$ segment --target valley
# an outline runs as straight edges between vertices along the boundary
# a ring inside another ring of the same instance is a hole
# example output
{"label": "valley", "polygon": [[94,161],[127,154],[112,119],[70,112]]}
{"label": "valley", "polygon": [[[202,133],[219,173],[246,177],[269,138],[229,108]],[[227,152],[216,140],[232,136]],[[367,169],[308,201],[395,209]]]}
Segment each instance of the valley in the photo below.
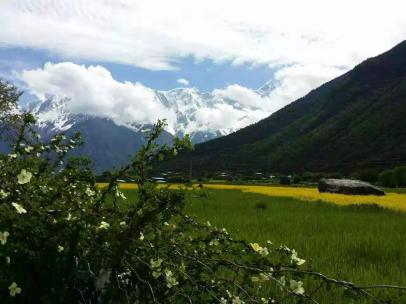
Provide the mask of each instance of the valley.
{"label": "valley", "polygon": [[0,1],[0,304],[406,304],[406,33],[406,1],[296,0],[209,1],[47,0]]}
{"label": "valley", "polygon": [[[235,237],[265,244],[269,240],[277,246],[284,245],[295,248],[299,254],[307,260],[304,266],[318,270],[329,276],[363,285],[371,285],[381,283],[401,286],[406,280],[405,275],[401,270],[406,267],[403,255],[405,244],[406,194],[402,194],[397,197],[397,203],[402,202],[401,212],[373,204],[380,200],[378,196],[362,196],[365,200],[357,200],[357,196],[336,195],[334,204],[324,202],[325,198],[311,199],[302,194],[316,194],[317,190],[287,188],[283,193],[280,187],[255,187],[220,185],[206,185],[202,188],[194,188],[188,188],[187,194],[188,202],[185,210],[202,222],[210,221],[213,226],[226,229]],[[338,294],[331,294],[322,289],[317,296],[322,303],[345,303],[353,301]],[[405,302],[406,296],[400,292],[388,291],[377,291],[377,297],[384,300],[387,298],[400,303]],[[133,184],[122,184],[121,188],[128,199],[120,201],[121,206],[126,206],[136,198],[136,192]],[[339,197],[346,198],[343,202]],[[396,194],[388,193],[390,197]]]}

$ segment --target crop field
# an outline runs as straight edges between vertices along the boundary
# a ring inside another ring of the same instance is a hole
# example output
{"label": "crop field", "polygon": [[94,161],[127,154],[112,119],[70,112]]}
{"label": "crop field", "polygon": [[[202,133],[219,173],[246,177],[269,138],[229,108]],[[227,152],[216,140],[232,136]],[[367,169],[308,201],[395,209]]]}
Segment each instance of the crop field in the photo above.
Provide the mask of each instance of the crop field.
{"label": "crop field", "polygon": [[318,188],[291,187],[259,186],[220,185],[216,185],[207,185],[205,188],[227,190],[240,190],[243,192],[255,193],[275,197],[288,197],[298,199],[304,201],[319,201],[337,204],[346,206],[355,204],[359,205],[366,204],[376,204],[384,208],[400,211],[406,211],[406,194],[389,192],[384,196],[376,196],[333,194],[329,193],[319,193]]}
{"label": "crop field", "polygon": [[[340,195],[326,194],[320,195],[316,189],[285,187],[229,186],[211,185],[208,187],[189,189],[188,194],[187,212],[201,221],[209,221],[214,225],[227,228],[233,237],[263,244],[269,239],[276,245],[286,245],[297,250],[300,256],[307,260],[305,266],[333,277],[354,282],[363,285],[388,284],[406,286],[406,214],[400,211],[405,211],[406,195],[390,193],[385,197]],[[134,185],[124,184],[120,186],[131,201],[136,195]],[[391,294],[390,299],[406,302],[406,292],[393,292],[386,292]],[[347,302],[340,296],[327,293],[324,302]],[[326,203],[321,200],[337,203],[336,204]]]}
{"label": "crop field", "polygon": [[[246,193],[254,193],[274,197],[285,197],[297,199],[304,202],[313,201],[320,201],[326,203],[332,203],[345,206],[352,205],[374,204],[387,209],[406,212],[406,194],[404,190],[389,189],[385,196],[348,195],[325,193],[319,193],[318,188],[304,187],[289,187],[245,185],[208,184],[204,184],[204,189],[223,190],[237,190]],[[130,183],[122,183],[120,188],[127,189],[135,189],[137,185]],[[175,184],[170,186],[175,188],[184,186]],[[106,184],[100,183],[99,186],[102,187]],[[191,189],[195,189],[198,185],[194,185]],[[166,185],[162,185],[164,188]]]}

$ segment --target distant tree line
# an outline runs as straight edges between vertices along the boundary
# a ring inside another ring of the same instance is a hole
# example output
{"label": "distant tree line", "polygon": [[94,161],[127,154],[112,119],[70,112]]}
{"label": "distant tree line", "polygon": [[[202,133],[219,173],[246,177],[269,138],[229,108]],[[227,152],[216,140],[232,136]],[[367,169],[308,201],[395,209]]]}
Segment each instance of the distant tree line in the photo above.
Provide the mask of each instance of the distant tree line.
{"label": "distant tree line", "polygon": [[[238,182],[261,181],[261,183],[273,183],[286,185],[293,184],[314,184],[323,178],[333,178],[337,179],[346,178],[357,179],[385,187],[397,188],[406,187],[406,166],[399,166],[392,169],[382,170],[374,168],[367,168],[357,171],[350,175],[338,172],[313,172],[295,173],[289,175],[274,173],[274,174],[255,172],[229,172],[199,171],[193,172],[192,179],[201,182],[206,182],[212,180],[221,180]],[[156,172],[156,175],[163,175],[165,178],[165,182],[176,183],[183,183],[190,182],[190,177],[189,172],[184,172],[160,173]],[[98,182],[105,182],[110,180],[111,173],[107,171],[96,178]],[[123,181],[132,182],[132,174],[120,177]]]}
{"label": "distant tree line", "polygon": [[370,182],[378,184],[385,187],[406,187],[406,166],[398,166],[398,167],[380,172],[375,169],[366,169],[361,171],[357,174],[357,178],[361,180]]}

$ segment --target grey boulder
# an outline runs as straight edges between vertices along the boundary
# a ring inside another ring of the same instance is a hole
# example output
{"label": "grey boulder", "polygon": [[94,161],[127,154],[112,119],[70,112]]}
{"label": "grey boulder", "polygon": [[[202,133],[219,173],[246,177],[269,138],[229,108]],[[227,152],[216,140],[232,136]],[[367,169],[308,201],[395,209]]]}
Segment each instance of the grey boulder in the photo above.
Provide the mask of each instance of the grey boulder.
{"label": "grey boulder", "polygon": [[318,189],[320,193],[326,193],[324,192],[335,193],[347,194],[356,195],[375,195],[382,196],[386,193],[381,189],[377,187],[372,185],[369,183],[358,180],[344,179],[321,179],[318,184]]}

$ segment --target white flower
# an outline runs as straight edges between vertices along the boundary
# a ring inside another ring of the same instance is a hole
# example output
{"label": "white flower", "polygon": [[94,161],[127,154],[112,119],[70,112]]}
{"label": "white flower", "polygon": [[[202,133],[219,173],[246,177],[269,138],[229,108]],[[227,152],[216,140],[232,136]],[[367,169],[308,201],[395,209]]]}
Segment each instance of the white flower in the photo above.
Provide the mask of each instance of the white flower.
{"label": "white flower", "polygon": [[243,303],[241,299],[240,300],[239,296],[235,296],[232,300],[232,303],[235,304],[242,304]]}
{"label": "white flower", "polygon": [[300,295],[304,294],[305,291],[303,287],[303,282],[300,281],[290,280],[289,285],[290,283],[290,287],[289,287],[292,291],[294,293]]}
{"label": "white flower", "polygon": [[219,244],[219,243],[218,239],[214,239],[210,241],[209,244],[211,246],[218,246]]}
{"label": "white flower", "polygon": [[107,230],[110,226],[110,224],[104,221],[101,221],[101,222],[98,228],[101,229],[105,229]]}
{"label": "white flower", "polygon": [[163,261],[163,260],[159,258],[156,260],[151,259],[150,262],[152,268],[155,269],[159,269]]}
{"label": "white flower", "polygon": [[5,260],[6,258],[6,263],[9,264],[10,264],[11,260],[9,256],[6,256]]}
{"label": "white flower", "polygon": [[261,300],[263,304],[268,304],[268,300],[267,299],[262,297]]}
{"label": "white flower", "polygon": [[14,281],[9,287],[8,286],[9,290],[10,296],[14,297],[15,296],[18,294],[20,294],[22,290],[18,286]]}
{"label": "white flower", "polygon": [[142,232],[140,232],[140,235],[139,240],[142,240],[140,241],[144,240],[144,236]]}
{"label": "white flower", "polygon": [[262,247],[257,243],[250,243],[250,245],[254,251],[258,252]]}
{"label": "white flower", "polygon": [[284,251],[288,253],[290,253],[293,251],[285,245],[281,245],[279,248],[279,249]]}
{"label": "white flower", "polygon": [[24,214],[28,212],[20,205],[21,204],[16,203],[13,202],[12,205],[17,211],[18,214]]}
{"label": "white flower", "polygon": [[116,194],[115,192],[116,197],[120,198],[124,200],[125,200],[127,199],[125,195],[120,191],[117,189],[116,190]]}
{"label": "white flower", "polygon": [[30,153],[33,149],[34,151],[34,147],[30,146],[28,146],[23,149],[28,153]]}
{"label": "white flower", "polygon": [[96,193],[96,192],[92,190],[88,187],[87,187],[85,192],[87,196],[91,197],[95,195]]}
{"label": "white flower", "polygon": [[24,169],[22,169],[20,173],[20,174],[17,175],[18,183],[19,184],[24,184],[29,183],[32,177],[32,173],[29,172]]}
{"label": "white flower", "polygon": [[295,264],[299,266],[302,265],[307,261],[301,258],[296,258],[295,262],[297,263]]}
{"label": "white flower", "polygon": [[165,270],[165,274],[167,285],[167,287],[170,288],[179,284],[176,278],[175,276],[174,278],[172,271],[171,271],[167,269]]}
{"label": "white flower", "polygon": [[12,159],[17,158],[17,154],[10,154],[8,155],[10,159],[11,157]]}
{"label": "white flower", "polygon": [[269,254],[268,249],[267,247],[263,247],[259,252],[258,250],[258,253],[264,256],[267,256]]}
{"label": "white flower", "polygon": [[118,224],[121,226],[126,226],[126,222],[124,221],[122,221]]}
{"label": "white flower", "polygon": [[260,281],[259,277],[255,276],[252,276],[251,278],[252,282],[259,282]]}
{"label": "white flower", "polygon": [[7,193],[3,190],[1,188],[0,193],[0,199],[2,199],[6,198],[9,194],[10,193]]}
{"label": "white flower", "polygon": [[296,251],[293,248],[291,256],[291,262],[299,266],[304,264],[306,262],[305,260],[298,257],[297,255],[298,255]]}
{"label": "white flower", "polygon": [[4,232],[0,232],[0,241],[1,245],[5,245],[7,243],[7,239],[10,234],[8,233],[10,232],[5,231]]}
{"label": "white flower", "polygon": [[220,304],[227,304],[227,299],[226,299],[223,297],[221,297],[220,302]]}
{"label": "white flower", "polygon": [[154,271],[153,270],[152,275],[154,278],[155,279],[159,278],[161,276],[161,272],[159,271]]}
{"label": "white flower", "polygon": [[253,250],[261,255],[266,256],[269,254],[267,247],[262,247],[257,243],[252,243],[250,244]]}
{"label": "white flower", "polygon": [[251,279],[254,283],[255,282],[265,281],[269,280],[269,276],[268,275],[264,273],[260,273],[258,278],[258,276],[252,276]]}
{"label": "white flower", "polygon": [[59,245],[58,244],[57,251],[60,253],[64,251],[64,247]]}

